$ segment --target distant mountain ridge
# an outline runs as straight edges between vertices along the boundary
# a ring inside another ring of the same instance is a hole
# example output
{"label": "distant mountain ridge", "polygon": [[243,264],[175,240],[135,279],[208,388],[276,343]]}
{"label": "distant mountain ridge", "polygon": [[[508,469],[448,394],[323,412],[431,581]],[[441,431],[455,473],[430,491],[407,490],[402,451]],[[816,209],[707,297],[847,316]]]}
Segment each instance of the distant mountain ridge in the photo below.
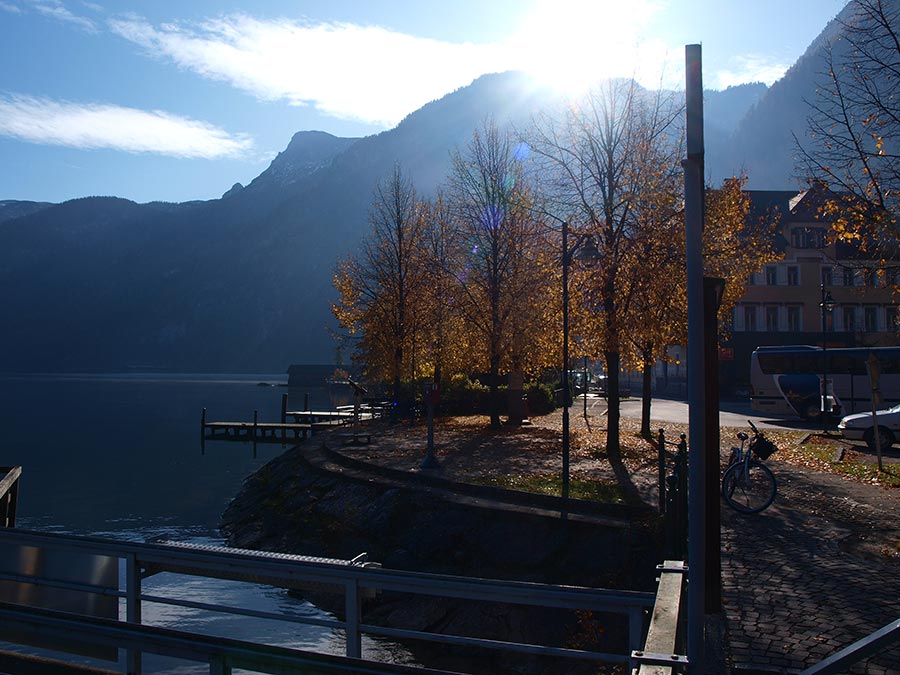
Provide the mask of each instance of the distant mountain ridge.
{"label": "distant mountain ridge", "polygon": [[[448,174],[452,149],[464,146],[488,116],[523,129],[534,114],[548,106],[548,92],[534,89],[521,73],[490,74],[412,113],[393,129],[366,138],[339,138],[323,132],[300,131],[266,169],[247,186],[235,185],[219,199],[178,204],[158,203],[140,204],[112,197],[90,197],[57,204],[0,200],[0,281],[8,291],[0,301],[3,315],[11,319],[0,340],[0,372],[118,371],[133,368],[210,372],[279,372],[292,363],[336,362],[329,303],[336,298],[331,281],[337,259],[355,251],[367,230],[367,217],[374,186],[399,161],[422,195],[430,195]],[[761,119],[779,120],[780,90],[756,83],[705,94],[707,173],[716,183],[747,165],[752,183],[770,180],[753,173],[760,160],[753,153],[755,145],[771,143]],[[778,189],[791,189],[781,164],[768,168]],[[788,75],[796,79],[815,65],[799,64]]]}

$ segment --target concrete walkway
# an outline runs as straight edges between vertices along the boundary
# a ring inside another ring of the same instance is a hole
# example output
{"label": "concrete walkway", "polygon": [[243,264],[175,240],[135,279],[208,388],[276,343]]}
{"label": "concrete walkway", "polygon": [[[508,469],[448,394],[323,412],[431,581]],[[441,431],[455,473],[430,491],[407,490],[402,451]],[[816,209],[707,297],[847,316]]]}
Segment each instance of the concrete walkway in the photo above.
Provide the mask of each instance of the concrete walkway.
{"label": "concrete walkway", "polygon": [[[776,502],[761,514],[741,515],[723,505],[722,557],[724,610],[728,644],[735,673],[796,673],[900,617],[900,493],[773,461],[768,462],[779,480]],[[900,643],[892,649],[865,661],[847,672],[874,675],[900,675]]]}

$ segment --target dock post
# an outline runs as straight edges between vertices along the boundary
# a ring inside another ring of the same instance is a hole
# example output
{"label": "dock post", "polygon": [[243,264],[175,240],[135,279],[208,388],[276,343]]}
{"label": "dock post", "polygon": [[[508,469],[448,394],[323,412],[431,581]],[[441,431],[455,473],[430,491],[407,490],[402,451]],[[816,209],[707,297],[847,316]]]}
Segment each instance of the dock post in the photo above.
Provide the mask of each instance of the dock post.
{"label": "dock post", "polygon": [[255,409],[253,419],[252,439],[253,449],[253,458],[256,459],[257,457],[257,445],[258,423],[258,410]]}
{"label": "dock post", "polygon": [[309,411],[309,394],[307,391],[304,395],[304,405],[303,410],[305,411]]}
{"label": "dock post", "polygon": [[205,455],[205,439],[206,417],[207,409],[203,406],[201,417],[201,455]]}
{"label": "dock post", "polygon": [[286,428],[285,428],[287,417],[286,417],[288,406],[288,394],[284,393],[282,396],[281,407],[281,422],[282,426],[281,431],[281,439],[282,447],[286,447]]}

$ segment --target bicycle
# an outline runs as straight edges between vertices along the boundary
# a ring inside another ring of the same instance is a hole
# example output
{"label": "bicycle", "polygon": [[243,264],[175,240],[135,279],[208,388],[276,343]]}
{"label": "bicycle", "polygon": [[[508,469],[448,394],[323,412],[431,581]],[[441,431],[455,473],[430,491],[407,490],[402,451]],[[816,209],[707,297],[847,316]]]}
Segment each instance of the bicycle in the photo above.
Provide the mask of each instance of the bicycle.
{"label": "bicycle", "polygon": [[777,481],[773,473],[763,462],[777,450],[776,446],[762,434],[752,422],[748,421],[755,435],[751,438],[743,431],[738,434],[741,444],[740,448],[732,447],[731,455],[722,479],[722,494],[727,504],[736,511],[743,513],[758,513],[770,506],[776,495]]}

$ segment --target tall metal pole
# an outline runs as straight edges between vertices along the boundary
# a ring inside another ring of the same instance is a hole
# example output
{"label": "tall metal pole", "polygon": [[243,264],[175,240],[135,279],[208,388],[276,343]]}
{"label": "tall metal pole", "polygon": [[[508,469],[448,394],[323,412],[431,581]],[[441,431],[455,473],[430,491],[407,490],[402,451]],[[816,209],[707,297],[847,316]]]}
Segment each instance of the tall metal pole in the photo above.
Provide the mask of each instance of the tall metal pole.
{"label": "tall metal pole", "polygon": [[563,317],[563,353],[562,357],[563,363],[562,374],[563,408],[562,428],[563,440],[562,496],[563,500],[567,500],[569,496],[570,435],[568,402],[569,392],[569,377],[568,362],[569,358],[568,341],[568,272],[569,262],[568,239],[568,221],[562,221],[562,251]]}
{"label": "tall metal pole", "polygon": [[586,421],[587,418],[587,396],[589,388],[588,385],[588,368],[587,363],[588,359],[586,353],[583,357],[583,384],[582,388],[583,404],[583,416]]}
{"label": "tall metal pole", "polygon": [[827,311],[826,300],[826,292],[824,283],[822,283],[820,288],[821,292],[821,299],[820,306],[822,337],[823,366],[822,393],[821,401],[822,429],[824,434],[827,434],[828,428],[828,396],[827,379],[828,375],[827,360],[827,334],[826,315]]}
{"label": "tall metal pole", "polygon": [[686,89],[687,157],[684,163],[688,324],[688,389],[690,442],[689,461],[688,514],[688,618],[687,643],[690,674],[704,672],[705,607],[705,485],[706,467],[704,431],[705,427],[705,379],[702,234],[704,217],[704,149],[703,126],[702,56],[701,45],[685,45]]}

